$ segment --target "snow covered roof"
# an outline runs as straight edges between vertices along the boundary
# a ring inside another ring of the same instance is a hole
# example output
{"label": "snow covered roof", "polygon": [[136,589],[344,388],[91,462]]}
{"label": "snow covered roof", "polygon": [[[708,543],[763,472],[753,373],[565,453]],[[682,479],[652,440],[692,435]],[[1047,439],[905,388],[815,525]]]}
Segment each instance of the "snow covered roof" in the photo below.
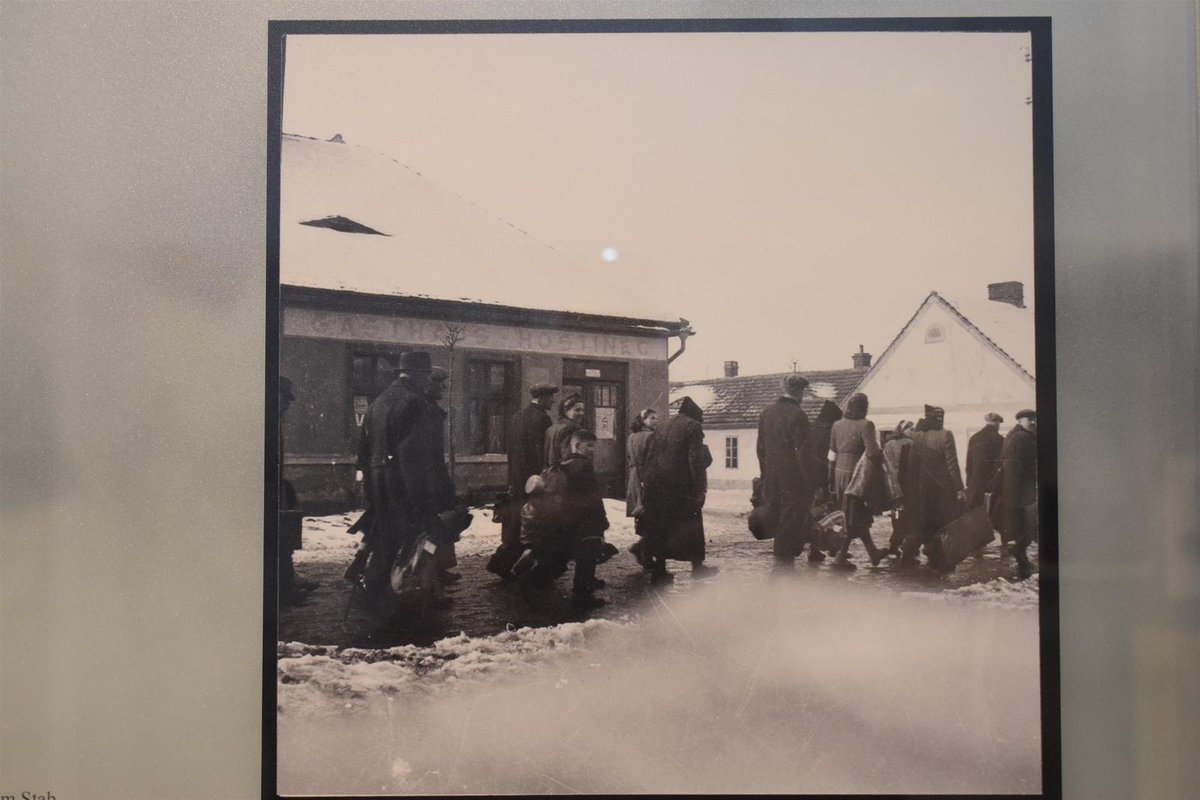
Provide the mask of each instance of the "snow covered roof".
{"label": "snow covered roof", "polygon": [[[783,378],[792,373],[774,373],[671,383],[670,389],[670,405],[675,409],[684,396],[689,396],[703,409],[704,425],[709,428],[740,428],[755,427],[762,410],[781,397]],[[858,386],[867,371],[857,369],[800,372],[810,382],[800,405],[810,419],[814,419],[827,398],[840,406]]]}
{"label": "snow covered roof", "polygon": [[531,309],[674,321],[679,315],[666,314],[653,297],[613,278],[602,262],[591,264],[567,254],[496,214],[444,188],[399,161],[358,145],[285,134],[282,142],[280,202],[280,278],[283,285],[378,295],[429,298]]}

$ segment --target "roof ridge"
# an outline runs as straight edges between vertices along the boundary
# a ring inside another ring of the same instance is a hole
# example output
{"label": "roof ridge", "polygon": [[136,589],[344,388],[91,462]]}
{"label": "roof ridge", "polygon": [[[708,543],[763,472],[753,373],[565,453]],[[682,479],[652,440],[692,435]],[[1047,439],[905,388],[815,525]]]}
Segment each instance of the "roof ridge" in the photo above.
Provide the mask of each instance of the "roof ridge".
{"label": "roof ridge", "polygon": [[938,297],[948,308],[981,336],[999,352],[1007,358],[1019,369],[1026,375],[1032,379],[1035,377],[1019,362],[984,331],[967,317],[960,309],[956,307],[953,301],[939,294]]}

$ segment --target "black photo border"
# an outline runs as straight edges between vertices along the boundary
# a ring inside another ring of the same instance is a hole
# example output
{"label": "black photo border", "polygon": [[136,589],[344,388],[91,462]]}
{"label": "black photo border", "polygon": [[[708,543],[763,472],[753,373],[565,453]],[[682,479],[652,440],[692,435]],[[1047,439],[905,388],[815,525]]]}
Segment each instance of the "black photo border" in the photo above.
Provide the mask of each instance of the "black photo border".
{"label": "black photo border", "polygon": [[[296,34],[463,34],[885,32],[1029,33],[1031,37],[1036,388],[1038,418],[1039,564],[1039,615],[1042,769],[1042,797],[1051,800],[1062,798],[1059,621],[1058,513],[1054,235],[1053,137],[1051,20],[1049,16],[982,17],[726,18],[459,20],[272,20],[268,22],[267,197],[264,463],[264,554],[261,796],[277,799],[277,695],[279,436],[278,404],[280,328],[279,231],[282,121],[286,36]],[[982,798],[1032,797],[1037,795],[949,794],[936,797],[975,800]],[[897,795],[841,795],[848,798]]]}

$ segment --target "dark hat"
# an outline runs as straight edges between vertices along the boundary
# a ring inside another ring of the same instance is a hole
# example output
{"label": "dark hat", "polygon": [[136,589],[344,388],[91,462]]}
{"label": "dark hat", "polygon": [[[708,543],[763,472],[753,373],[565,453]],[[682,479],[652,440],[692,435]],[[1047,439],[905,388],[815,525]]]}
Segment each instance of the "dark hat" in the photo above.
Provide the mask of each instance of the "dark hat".
{"label": "dark hat", "polygon": [[1016,414],[1016,419],[1028,418],[1036,421],[1036,411],[1029,409],[1023,409]]}
{"label": "dark hat", "polygon": [[940,407],[925,405],[925,417],[928,419],[944,419],[945,415],[944,409]]}
{"label": "dark hat", "polygon": [[836,421],[842,419],[843,413],[839,406],[830,400],[825,399],[816,419],[817,423],[831,424]]}
{"label": "dark hat", "polygon": [[791,394],[799,394],[809,386],[809,382],[804,376],[794,373],[786,376],[783,381],[783,386],[786,391]]}
{"label": "dark hat", "polygon": [[681,400],[679,405],[678,414],[692,419],[701,423],[703,422],[703,412],[699,405],[689,396],[684,396]]}
{"label": "dark hat", "polygon": [[432,369],[431,380],[436,383],[441,383],[449,379],[449,374],[447,370],[441,367],[433,367]]}
{"label": "dark hat", "polygon": [[994,412],[990,412],[984,416],[985,422],[999,424],[1004,421],[1002,416]]}
{"label": "dark hat", "polygon": [[558,386],[546,383],[536,383],[530,387],[529,392],[531,396],[535,398],[545,396],[550,396],[556,394],[559,390]]}
{"label": "dark hat", "polygon": [[410,351],[402,354],[400,358],[399,370],[403,372],[432,372],[432,362],[429,353],[422,351]]}

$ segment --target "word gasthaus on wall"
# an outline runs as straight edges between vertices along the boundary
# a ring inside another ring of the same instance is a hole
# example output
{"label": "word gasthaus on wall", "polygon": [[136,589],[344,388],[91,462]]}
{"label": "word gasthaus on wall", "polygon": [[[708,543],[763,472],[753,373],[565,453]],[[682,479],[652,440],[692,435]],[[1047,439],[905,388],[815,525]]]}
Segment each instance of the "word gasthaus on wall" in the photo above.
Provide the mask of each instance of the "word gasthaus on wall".
{"label": "word gasthaus on wall", "polygon": [[[667,339],[622,334],[512,327],[481,323],[462,323],[458,326],[473,349],[536,351],[550,351],[573,355],[619,357],[632,359],[659,360],[666,357]],[[283,332],[285,336],[295,336],[381,342],[406,342],[412,345],[442,346],[446,332],[446,323],[438,320],[395,317],[363,313],[341,313],[333,315],[306,308],[285,308],[283,315]]]}

